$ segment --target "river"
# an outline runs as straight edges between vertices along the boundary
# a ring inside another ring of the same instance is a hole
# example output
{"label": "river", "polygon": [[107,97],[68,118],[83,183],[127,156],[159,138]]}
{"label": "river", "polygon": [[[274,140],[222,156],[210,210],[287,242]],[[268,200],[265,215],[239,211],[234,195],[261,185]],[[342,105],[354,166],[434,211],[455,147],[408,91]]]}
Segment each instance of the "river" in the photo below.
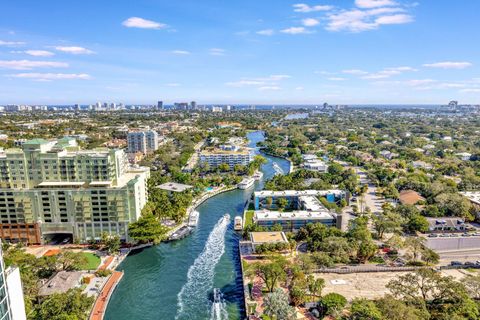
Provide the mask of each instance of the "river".
{"label": "river", "polygon": [[[129,255],[117,269],[124,271],[124,276],[112,296],[105,314],[105,320],[209,320],[243,319],[244,313],[243,292],[238,251],[239,236],[233,231],[233,217],[243,214],[243,206],[253,190],[235,190],[220,194],[208,200],[196,209],[200,212],[198,225],[193,234],[180,241],[161,244]],[[256,182],[255,190],[263,189],[263,180],[271,178],[276,173],[272,163],[276,162],[283,172],[289,172],[289,162],[283,159],[265,156],[269,162],[261,167],[264,174],[262,181]],[[248,133],[250,147],[255,147],[256,143],[264,139],[262,131]],[[214,299],[214,288],[218,288],[221,301],[212,306]],[[223,217],[226,212],[230,215],[230,221]]]}

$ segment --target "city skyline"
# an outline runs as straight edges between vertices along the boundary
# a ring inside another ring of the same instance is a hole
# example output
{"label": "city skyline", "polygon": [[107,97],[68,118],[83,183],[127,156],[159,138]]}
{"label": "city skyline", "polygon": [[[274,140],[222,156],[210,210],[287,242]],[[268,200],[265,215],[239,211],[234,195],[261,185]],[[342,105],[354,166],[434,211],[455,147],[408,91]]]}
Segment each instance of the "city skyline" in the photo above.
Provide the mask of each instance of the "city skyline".
{"label": "city skyline", "polygon": [[160,99],[167,103],[196,100],[201,103],[274,104],[316,104],[326,101],[337,104],[434,104],[457,100],[463,103],[479,103],[480,89],[479,61],[476,55],[475,31],[479,27],[474,15],[480,8],[480,4],[470,1],[447,3],[429,0],[416,2],[400,0],[290,1],[279,3],[275,1],[244,1],[237,3],[210,0],[199,2],[139,1],[134,6],[118,2],[114,7],[92,1],[65,4],[25,1],[4,4],[0,17],[0,104],[90,104],[96,101],[112,101],[151,104]]}

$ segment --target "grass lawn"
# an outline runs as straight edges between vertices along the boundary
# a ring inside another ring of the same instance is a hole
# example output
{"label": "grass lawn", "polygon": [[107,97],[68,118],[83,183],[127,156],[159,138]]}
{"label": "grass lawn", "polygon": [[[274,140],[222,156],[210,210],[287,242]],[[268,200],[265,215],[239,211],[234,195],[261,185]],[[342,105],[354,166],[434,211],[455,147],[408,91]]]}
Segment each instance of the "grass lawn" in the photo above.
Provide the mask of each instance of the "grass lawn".
{"label": "grass lawn", "polygon": [[253,219],[254,211],[252,210],[247,210],[245,216],[245,220],[244,227],[246,227],[252,224],[253,224]]}
{"label": "grass lawn", "polygon": [[82,266],[81,269],[84,270],[96,270],[100,264],[101,260],[98,256],[92,253],[86,252],[81,253],[87,258],[87,263]]}

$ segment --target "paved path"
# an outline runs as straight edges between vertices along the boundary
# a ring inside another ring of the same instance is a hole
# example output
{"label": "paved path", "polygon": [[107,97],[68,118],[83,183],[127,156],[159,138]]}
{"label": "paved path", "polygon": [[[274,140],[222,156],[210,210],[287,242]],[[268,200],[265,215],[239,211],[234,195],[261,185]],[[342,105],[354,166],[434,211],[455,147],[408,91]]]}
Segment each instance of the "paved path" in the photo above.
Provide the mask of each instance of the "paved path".
{"label": "paved path", "polygon": [[95,303],[92,311],[90,316],[90,320],[101,320],[103,319],[108,302],[116,286],[123,276],[123,272],[114,271],[102,289]]}

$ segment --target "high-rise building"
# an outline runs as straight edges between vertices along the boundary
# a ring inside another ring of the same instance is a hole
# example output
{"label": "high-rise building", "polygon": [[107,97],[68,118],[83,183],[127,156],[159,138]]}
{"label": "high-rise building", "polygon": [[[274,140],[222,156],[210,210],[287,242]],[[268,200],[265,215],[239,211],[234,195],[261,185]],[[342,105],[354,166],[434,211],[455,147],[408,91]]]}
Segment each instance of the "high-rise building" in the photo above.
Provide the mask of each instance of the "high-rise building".
{"label": "high-rise building", "polygon": [[163,108],[163,101],[158,101],[157,104],[157,110],[162,110]]}
{"label": "high-rise building", "polygon": [[189,105],[187,102],[175,102],[174,105],[174,109],[179,110],[187,110]]}
{"label": "high-rise building", "polygon": [[196,101],[191,101],[190,106],[191,109],[194,110],[197,108],[197,104]]}
{"label": "high-rise building", "polygon": [[127,230],[128,224],[137,220],[147,199],[146,182],[149,176],[149,168],[130,168],[124,150],[101,148],[90,150],[81,150],[74,139],[64,138],[51,141],[40,139],[30,140],[24,143],[21,149],[8,149],[0,154],[0,238],[9,241],[18,241],[30,243],[43,243],[49,236],[61,234],[70,236],[81,241],[99,238],[102,232],[117,234],[123,239],[128,239]]}
{"label": "high-rise building", "polygon": [[141,152],[145,154],[151,153],[157,150],[159,146],[159,141],[158,132],[151,130],[147,130],[143,131],[135,131],[129,132],[127,136],[128,152],[131,153]]}
{"label": "high-rise building", "polygon": [[10,267],[6,269],[5,268],[2,249],[0,247],[0,320],[25,320],[26,318],[24,299],[22,286],[19,269],[18,267]]}

